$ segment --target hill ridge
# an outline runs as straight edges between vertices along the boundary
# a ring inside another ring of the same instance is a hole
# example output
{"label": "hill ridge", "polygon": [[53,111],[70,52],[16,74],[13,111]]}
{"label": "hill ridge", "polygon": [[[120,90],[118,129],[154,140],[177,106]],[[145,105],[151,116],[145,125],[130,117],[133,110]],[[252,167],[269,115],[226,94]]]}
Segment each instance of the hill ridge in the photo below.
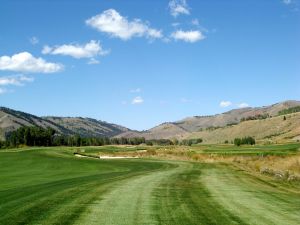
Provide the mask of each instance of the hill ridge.
{"label": "hill ridge", "polygon": [[21,126],[30,126],[51,127],[61,134],[70,135],[78,134],[82,136],[109,137],[144,137],[148,139],[179,138],[179,139],[192,136],[207,129],[212,130],[240,123],[244,119],[255,117],[262,115],[266,117],[272,117],[277,116],[280,111],[286,109],[297,106],[300,106],[300,101],[294,100],[288,100],[267,106],[257,107],[251,107],[234,109],[221,113],[213,115],[195,116],[189,117],[173,122],[166,122],[158,125],[148,130],[140,131],[135,131],[120,125],[88,117],[72,117],[68,116],[64,117],[58,116],[45,116],[39,117],[32,114],[4,107],[0,107],[0,137],[4,137],[6,133],[14,130]]}

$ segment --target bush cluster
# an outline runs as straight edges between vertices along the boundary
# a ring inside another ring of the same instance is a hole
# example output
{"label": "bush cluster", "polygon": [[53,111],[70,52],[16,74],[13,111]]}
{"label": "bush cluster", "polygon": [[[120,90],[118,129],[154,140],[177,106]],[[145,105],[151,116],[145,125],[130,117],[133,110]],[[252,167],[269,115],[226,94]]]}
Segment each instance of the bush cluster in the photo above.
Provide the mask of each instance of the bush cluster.
{"label": "bush cluster", "polygon": [[252,137],[245,137],[243,138],[236,138],[234,139],[234,143],[236,146],[245,145],[255,145],[255,139]]}
{"label": "bush cluster", "polygon": [[254,116],[250,116],[241,118],[240,122],[251,120],[262,120],[270,117],[270,115],[268,114],[258,114]]}

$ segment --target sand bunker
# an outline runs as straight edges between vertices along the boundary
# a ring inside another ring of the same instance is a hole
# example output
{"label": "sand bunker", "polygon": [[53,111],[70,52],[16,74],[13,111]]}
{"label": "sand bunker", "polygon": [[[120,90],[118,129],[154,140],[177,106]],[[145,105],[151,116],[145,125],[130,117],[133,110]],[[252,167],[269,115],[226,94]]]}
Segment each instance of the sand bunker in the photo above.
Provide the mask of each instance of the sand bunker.
{"label": "sand bunker", "polygon": [[[98,159],[135,159],[140,157],[137,156],[113,156],[103,155],[98,157],[100,158]],[[97,159],[97,157],[83,155],[78,153],[73,154],[77,157],[86,158],[90,158]]]}
{"label": "sand bunker", "polygon": [[84,155],[78,154],[73,154],[77,157],[89,157]]}
{"label": "sand bunker", "polygon": [[99,156],[100,159],[129,159],[140,158],[136,156],[135,157],[131,156]]}

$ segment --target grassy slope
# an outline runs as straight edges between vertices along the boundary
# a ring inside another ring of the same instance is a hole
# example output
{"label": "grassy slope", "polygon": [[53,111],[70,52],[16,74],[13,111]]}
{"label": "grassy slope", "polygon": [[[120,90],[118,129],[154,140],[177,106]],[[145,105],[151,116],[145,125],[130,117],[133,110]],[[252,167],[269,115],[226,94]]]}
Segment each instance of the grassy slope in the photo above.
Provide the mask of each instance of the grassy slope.
{"label": "grassy slope", "polygon": [[297,224],[300,219],[300,195],[299,190],[293,189],[280,183],[261,179],[226,165],[184,162],[172,161],[126,160],[110,160],[104,161],[73,157],[70,150],[53,148],[51,149],[37,149],[15,152],[0,152],[0,224],[123,224],[265,224]]}
{"label": "grassy slope", "polygon": [[293,114],[286,115],[287,120],[283,120],[283,116],[279,116],[262,120],[255,120],[242,122],[237,125],[221,128],[211,131],[205,131],[195,132],[191,134],[186,136],[185,138],[197,138],[201,137],[205,143],[224,143],[225,140],[231,141],[237,137],[252,136],[259,140],[266,140],[281,141],[285,139],[289,140],[294,139],[300,139],[300,113],[295,113]]}

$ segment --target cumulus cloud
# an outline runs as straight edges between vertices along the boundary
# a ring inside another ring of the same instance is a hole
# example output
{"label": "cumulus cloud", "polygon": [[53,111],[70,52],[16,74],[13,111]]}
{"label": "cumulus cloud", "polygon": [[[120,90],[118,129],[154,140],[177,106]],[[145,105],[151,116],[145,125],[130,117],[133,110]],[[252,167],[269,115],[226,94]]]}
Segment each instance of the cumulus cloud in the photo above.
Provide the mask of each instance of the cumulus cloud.
{"label": "cumulus cloud", "polygon": [[0,86],[6,86],[11,85],[18,86],[22,86],[26,83],[28,82],[32,82],[34,79],[31,77],[30,77],[23,75],[14,75],[12,76],[0,77]]}
{"label": "cumulus cloud", "polygon": [[119,38],[123,40],[128,40],[134,37],[163,38],[162,31],[149,27],[148,23],[146,23],[139,19],[134,19],[130,21],[125,17],[124,17],[118,12],[114,9],[109,9],[97,15],[90,18],[85,21],[87,25],[101,32],[107,33],[113,37]]}
{"label": "cumulus cloud", "polygon": [[84,58],[92,58],[98,55],[103,55],[108,54],[108,51],[104,50],[103,49],[99,41],[91,40],[91,41],[87,43],[82,45],[78,44],[66,44],[58,46],[51,47],[46,45],[43,49],[42,52],[44,54],[61,55],[70,56],[77,59]]}
{"label": "cumulus cloud", "polygon": [[170,11],[171,15],[175,17],[176,17],[181,14],[189,15],[190,13],[189,8],[187,4],[186,0],[173,0],[169,1],[169,6],[168,4]]}
{"label": "cumulus cloud", "polygon": [[136,97],[132,100],[132,104],[142,104],[144,101],[142,97],[138,96]]}
{"label": "cumulus cloud", "polygon": [[11,71],[29,73],[52,73],[60,71],[64,68],[61,64],[48,62],[46,61],[42,58],[37,58],[27,52],[22,52],[9,57],[11,56],[1,56],[0,59],[0,70],[4,70]]}
{"label": "cumulus cloud", "polygon": [[219,107],[224,107],[222,108],[227,107],[228,107],[232,105],[232,102],[228,101],[221,101],[219,105],[221,106]]}
{"label": "cumulus cloud", "polygon": [[39,43],[39,39],[36,37],[34,36],[29,39],[29,40],[32,45],[35,45]]}
{"label": "cumulus cloud", "polygon": [[192,43],[205,39],[205,37],[202,33],[201,31],[197,30],[184,31],[182,30],[177,30],[171,34],[171,37],[176,40],[181,40],[183,41]]}
{"label": "cumulus cloud", "polygon": [[249,107],[249,104],[247,103],[242,103],[238,104],[239,109],[240,108],[244,108]]}

